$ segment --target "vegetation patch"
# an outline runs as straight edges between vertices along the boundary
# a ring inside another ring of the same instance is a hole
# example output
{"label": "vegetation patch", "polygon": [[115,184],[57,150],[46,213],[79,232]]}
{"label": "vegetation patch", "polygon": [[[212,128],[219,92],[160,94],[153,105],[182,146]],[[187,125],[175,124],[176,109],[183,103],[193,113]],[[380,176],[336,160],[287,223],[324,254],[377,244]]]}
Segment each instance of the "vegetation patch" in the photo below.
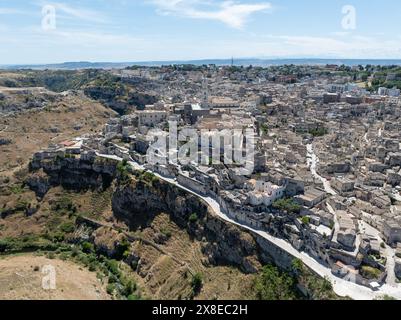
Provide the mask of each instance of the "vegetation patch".
{"label": "vegetation patch", "polygon": [[301,206],[294,201],[295,200],[291,198],[288,198],[284,199],[280,199],[274,202],[273,204],[273,208],[277,210],[283,211],[294,214],[299,214],[301,210]]}
{"label": "vegetation patch", "polygon": [[295,286],[296,282],[295,278],[288,274],[280,271],[276,266],[268,265],[264,266],[262,271],[258,278],[255,281],[254,287],[256,292],[257,298],[261,300],[293,300],[297,298],[296,290]]}
{"label": "vegetation patch", "polygon": [[368,266],[362,266],[360,271],[362,276],[365,278],[369,279],[371,280],[380,278],[381,272],[379,269]]}

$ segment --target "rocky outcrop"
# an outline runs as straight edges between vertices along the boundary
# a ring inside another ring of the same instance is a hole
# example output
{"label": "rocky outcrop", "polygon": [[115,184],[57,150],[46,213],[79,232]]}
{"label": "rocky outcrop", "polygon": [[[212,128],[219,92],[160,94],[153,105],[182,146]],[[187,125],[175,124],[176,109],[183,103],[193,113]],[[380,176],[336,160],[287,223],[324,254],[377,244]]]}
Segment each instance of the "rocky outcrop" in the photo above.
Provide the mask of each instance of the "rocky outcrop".
{"label": "rocky outcrop", "polygon": [[30,168],[31,174],[26,180],[27,185],[36,193],[38,197],[43,197],[51,187],[60,185],[66,189],[71,190],[105,190],[110,186],[116,175],[116,171],[117,161],[105,159],[95,158],[91,159],[83,158],[61,157],[59,155],[51,159],[36,159],[30,162]]}
{"label": "rocky outcrop", "polygon": [[204,241],[203,252],[208,258],[210,263],[214,265],[219,264],[231,264],[239,266],[245,273],[257,273],[261,266],[259,259],[260,251],[254,237],[250,234],[233,225],[227,223],[220,219],[208,214],[206,223],[203,228],[204,236]]}
{"label": "rocky outcrop", "polygon": [[30,188],[39,198],[43,198],[50,189],[51,187],[50,178],[44,173],[42,169],[27,177],[25,182]]}
{"label": "rocky outcrop", "polygon": [[139,224],[143,225],[153,220],[154,216],[162,212],[169,213],[177,224],[181,227],[185,227],[189,220],[190,215],[194,213],[201,219],[205,217],[207,210],[207,206],[196,197],[171,186],[169,184],[159,180],[154,181],[151,183],[140,179],[134,180],[128,185],[124,186],[118,186],[113,195],[112,202],[113,211],[116,217],[123,220],[129,225],[133,227]]}
{"label": "rocky outcrop", "polygon": [[105,254],[110,257],[114,257],[118,250],[119,244],[125,239],[124,235],[111,228],[105,227],[101,227],[95,231],[93,235],[94,243],[97,251]]}
{"label": "rocky outcrop", "polygon": [[[267,240],[260,236],[221,219],[208,210],[207,205],[197,197],[163,181],[156,181],[151,184],[138,180],[127,186],[119,187],[113,195],[113,212],[116,217],[123,220],[133,228],[148,226],[156,215],[162,212],[168,213],[173,221],[181,227],[186,229],[189,234],[203,243],[202,250],[209,264],[216,265],[235,265],[245,272],[250,273],[258,272],[262,264],[273,263],[288,270],[291,268],[294,257]],[[189,223],[189,216],[194,213],[198,215],[198,223]]]}
{"label": "rocky outcrop", "polygon": [[89,97],[95,100],[100,102],[122,115],[127,113],[134,106],[138,109],[144,109],[145,106],[156,103],[160,99],[152,94],[148,94],[138,90],[128,90],[125,86],[122,85],[113,87],[105,86],[90,86],[84,89],[84,93]]}

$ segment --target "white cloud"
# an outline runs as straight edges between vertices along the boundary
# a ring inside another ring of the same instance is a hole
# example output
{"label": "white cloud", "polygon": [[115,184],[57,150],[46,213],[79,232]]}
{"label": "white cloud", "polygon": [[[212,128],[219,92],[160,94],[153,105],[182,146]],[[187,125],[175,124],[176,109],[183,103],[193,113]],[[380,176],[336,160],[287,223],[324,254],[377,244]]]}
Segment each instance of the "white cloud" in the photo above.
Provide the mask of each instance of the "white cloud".
{"label": "white cloud", "polygon": [[239,29],[243,28],[250,16],[255,13],[272,9],[272,5],[270,3],[266,2],[250,4],[245,4],[232,1],[224,1],[218,4],[214,1],[204,0],[150,0],[150,2],[156,6],[159,13],[164,15],[168,15],[172,14],[188,18],[214,20],[219,21],[233,28]]}

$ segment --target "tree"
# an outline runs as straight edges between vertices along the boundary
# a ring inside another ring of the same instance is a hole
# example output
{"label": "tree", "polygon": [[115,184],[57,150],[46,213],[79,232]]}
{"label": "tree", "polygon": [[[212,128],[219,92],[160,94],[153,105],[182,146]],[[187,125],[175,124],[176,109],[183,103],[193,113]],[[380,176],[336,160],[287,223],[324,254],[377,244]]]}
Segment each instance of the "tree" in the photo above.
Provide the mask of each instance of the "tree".
{"label": "tree", "polygon": [[286,199],[282,199],[278,200],[273,203],[273,208],[275,208],[275,209],[288,212],[288,213],[297,214],[301,211],[301,206],[295,202],[292,198],[288,198]]}
{"label": "tree", "polygon": [[124,159],[123,161],[118,163],[117,167],[117,171],[118,171],[121,182],[125,183],[126,182],[129,180],[128,168],[128,164],[127,160]]}
{"label": "tree", "polygon": [[203,285],[203,277],[201,273],[197,273],[193,275],[191,283],[193,294],[195,295],[199,294]]}
{"label": "tree", "polygon": [[266,265],[268,266],[263,267],[262,273],[258,277],[255,282],[255,286],[257,297],[261,300],[292,300],[296,299],[295,280],[293,277],[286,273],[281,272],[275,267],[271,265]]}

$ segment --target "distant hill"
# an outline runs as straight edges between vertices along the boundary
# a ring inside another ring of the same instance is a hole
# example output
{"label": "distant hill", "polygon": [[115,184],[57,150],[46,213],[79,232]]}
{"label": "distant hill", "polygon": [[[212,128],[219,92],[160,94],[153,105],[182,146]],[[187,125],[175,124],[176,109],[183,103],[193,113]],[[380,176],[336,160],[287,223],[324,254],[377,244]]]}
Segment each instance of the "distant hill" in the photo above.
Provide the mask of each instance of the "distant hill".
{"label": "distant hill", "polygon": [[85,61],[81,62],[67,62],[58,64],[28,65],[0,65],[0,69],[25,69],[42,70],[46,69],[55,70],[68,70],[91,69],[102,69],[121,68],[125,68],[132,65],[132,63],[124,63],[102,62],[88,62]]}
{"label": "distant hill", "polygon": [[[88,62],[84,61],[80,62],[68,62],[57,64],[29,65],[6,65],[0,66],[1,69],[25,69],[42,70],[46,69],[61,70],[95,69],[111,69],[113,68],[120,69],[135,65],[144,66],[157,66],[177,64],[207,65],[212,64],[220,66],[231,65],[233,60],[229,59],[205,59],[203,60],[186,60],[158,61],[117,62]],[[352,66],[359,65],[365,65],[369,64],[374,65],[401,65],[401,59],[318,59],[314,58],[290,59],[262,59],[249,58],[245,59],[238,59],[234,60],[234,65],[237,66],[250,66],[248,65],[267,67],[273,65],[295,64],[296,65],[321,65],[332,64]]]}

